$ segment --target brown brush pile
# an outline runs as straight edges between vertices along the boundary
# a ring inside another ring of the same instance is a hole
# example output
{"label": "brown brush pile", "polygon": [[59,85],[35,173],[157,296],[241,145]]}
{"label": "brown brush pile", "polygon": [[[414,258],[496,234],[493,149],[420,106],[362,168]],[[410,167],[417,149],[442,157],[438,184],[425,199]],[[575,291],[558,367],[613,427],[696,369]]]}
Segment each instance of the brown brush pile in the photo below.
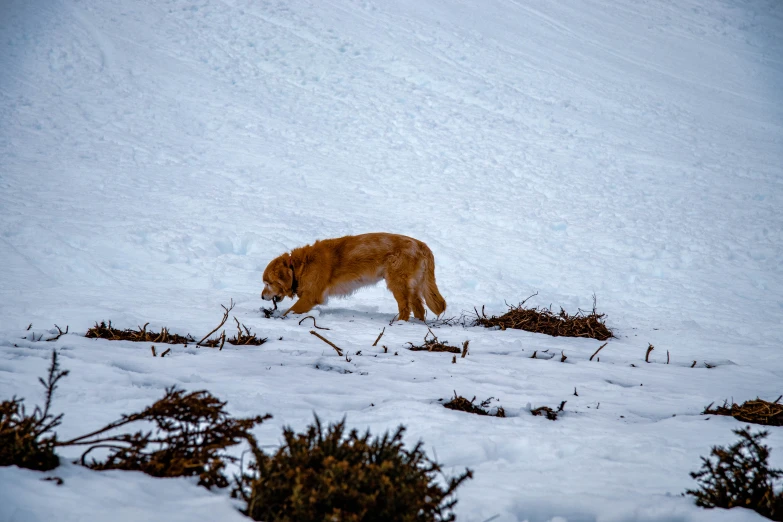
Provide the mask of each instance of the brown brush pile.
{"label": "brown brush pile", "polygon": [[773,426],[783,426],[783,405],[779,402],[783,396],[780,396],[776,401],[772,402],[765,401],[758,398],[754,400],[747,401],[740,405],[733,403],[729,408],[727,400],[722,406],[711,409],[712,404],[708,405],[702,413],[705,414],[730,416],[742,422]]}
{"label": "brown brush pile", "polygon": [[49,412],[54,391],[59,380],[67,375],[69,371],[60,371],[57,355],[53,350],[47,380],[38,379],[46,390],[46,399],[44,409],[36,406],[32,414],[27,414],[22,399],[13,398],[9,401],[0,401],[0,466],[9,466],[13,465],[34,470],[45,471],[53,469],[59,465],[59,459],[54,452],[57,441],[54,429],[61,424],[62,414],[55,416]]}
{"label": "brown brush pile", "polygon": [[294,433],[290,428],[284,429],[284,444],[273,456],[266,455],[256,445],[252,445],[255,460],[247,472],[238,477],[232,495],[247,502],[246,514],[255,520],[282,522],[320,522],[325,521],[358,522],[362,521],[385,522],[444,522],[456,520],[452,510],[457,501],[453,497],[456,489],[473,474],[469,470],[455,478],[443,477],[440,465],[425,456],[420,442],[408,451],[402,441],[404,428],[371,440],[369,432],[361,436],[355,429],[346,435],[344,421],[324,429],[317,417],[304,433]]}
{"label": "brown brush pile", "polygon": [[159,332],[147,331],[148,322],[137,330],[128,329],[124,330],[114,328],[109,320],[108,326],[104,321],[87,330],[86,337],[113,340],[126,340],[136,342],[146,342],[189,345],[187,343],[195,343],[199,346],[203,346],[222,349],[226,342],[233,345],[252,345],[259,346],[266,342],[268,338],[258,338],[248,327],[241,323],[234,317],[237,329],[237,333],[231,338],[227,338],[225,329],[216,338],[208,339],[224,325],[234,305],[232,300],[229,307],[221,305],[225,312],[219,325],[198,342],[189,334],[185,337],[170,333],[166,327]]}
{"label": "brown brush pile", "polygon": [[545,406],[539,407],[531,410],[531,414],[535,416],[546,416],[546,418],[553,421],[557,420],[559,412],[562,412],[567,401],[562,401],[558,408],[555,410],[549,407]]}
{"label": "brown brush pile", "polygon": [[103,320],[100,324],[96,322],[94,327],[90,328],[87,332],[85,336],[89,338],[96,338],[112,340],[124,340],[138,342],[149,342],[171,344],[186,344],[196,342],[190,335],[184,336],[176,334],[171,334],[165,326],[160,332],[147,331],[148,322],[143,327],[139,325],[138,330],[128,329],[123,330],[113,327],[110,320],[107,325]]}
{"label": "brown brush pile", "polygon": [[506,417],[505,411],[503,407],[498,407],[496,413],[492,414],[488,409],[493,398],[493,396],[480,403],[477,407],[474,403],[476,399],[475,395],[471,401],[462,396],[458,396],[455,391],[454,397],[448,402],[444,404],[444,408],[486,416],[494,416],[504,418]]}
{"label": "brown brush pile", "polygon": [[699,489],[685,491],[695,497],[697,506],[709,508],[725,508],[742,507],[752,509],[761,515],[775,521],[783,522],[783,492],[778,484],[777,493],[775,483],[783,477],[783,470],[769,468],[768,461],[770,449],[761,443],[768,433],[764,431],[752,434],[749,427],[733,431],[740,437],[739,441],[727,448],[718,446],[713,447],[709,458],[701,457],[702,467],[699,471],[689,473],[699,484]]}
{"label": "brown brush pile", "polygon": [[424,342],[422,345],[416,346],[409,342],[409,350],[414,351],[445,352],[460,354],[462,351],[459,347],[447,345],[448,341],[441,342],[428,327],[428,332],[424,337]]}
{"label": "brown brush pile", "polygon": [[509,305],[509,311],[500,316],[486,316],[482,308],[481,312],[475,311],[476,318],[473,322],[473,326],[494,327],[499,327],[503,330],[510,329],[517,329],[554,336],[583,337],[604,340],[611,338],[613,334],[604,323],[605,314],[597,314],[594,295],[592,312],[588,313],[580,309],[576,314],[570,315],[561,308],[559,313],[552,312],[551,308],[525,308],[524,305],[531,296],[515,306]]}

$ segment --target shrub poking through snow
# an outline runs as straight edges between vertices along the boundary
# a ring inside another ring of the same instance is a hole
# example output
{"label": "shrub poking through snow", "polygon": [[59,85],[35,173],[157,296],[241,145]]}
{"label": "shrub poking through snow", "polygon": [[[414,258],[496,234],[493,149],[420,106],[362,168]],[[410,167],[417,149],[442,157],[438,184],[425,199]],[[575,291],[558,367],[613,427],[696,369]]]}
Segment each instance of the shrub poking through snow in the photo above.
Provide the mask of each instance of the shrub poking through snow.
{"label": "shrub poking through snow", "polygon": [[455,346],[447,345],[448,341],[441,342],[428,327],[428,332],[424,337],[424,342],[421,346],[416,346],[409,342],[409,350],[414,351],[445,352],[459,354],[463,351]]}
{"label": "shrub poking through snow", "polygon": [[764,401],[758,398],[754,400],[747,401],[740,405],[733,403],[729,408],[727,400],[722,406],[711,409],[712,404],[708,405],[703,412],[703,414],[731,416],[742,422],[774,426],[783,426],[783,406],[780,402],[782,396],[773,402]]}
{"label": "shrub poking through snow", "polygon": [[147,331],[148,322],[143,327],[139,325],[138,330],[128,329],[123,330],[113,327],[110,320],[108,324],[103,321],[99,324],[96,322],[94,327],[90,328],[87,332],[85,336],[89,338],[97,338],[111,340],[125,340],[137,342],[148,342],[172,344],[186,344],[196,342],[190,335],[186,336],[182,336],[177,334],[171,334],[165,326],[160,332]]}
{"label": "shrub poking through snow", "polygon": [[562,412],[567,401],[562,401],[559,406],[556,410],[546,406],[539,407],[531,410],[531,414],[535,416],[546,416],[546,418],[553,421],[557,420],[559,412]]}
{"label": "shrub poking through snow", "polygon": [[47,379],[38,379],[46,390],[46,401],[43,409],[36,406],[31,415],[27,414],[22,399],[13,398],[0,403],[0,466],[9,466],[14,465],[24,468],[45,471],[53,469],[59,465],[59,459],[55,453],[56,435],[53,431],[61,422],[62,414],[53,417],[50,411],[53,395],[58,381],[69,373],[60,369],[56,352],[53,351]]}
{"label": "shrub poking through snow", "polygon": [[247,501],[245,513],[254,519],[272,522],[311,522],[329,520],[345,522],[372,521],[376,522],[449,521],[456,520],[452,510],[457,501],[453,497],[456,489],[473,474],[469,470],[457,477],[447,479],[444,487],[437,478],[442,467],[425,456],[419,443],[410,450],[405,449],[402,440],[404,428],[371,440],[369,432],[360,436],[355,429],[345,436],[345,421],[324,428],[317,417],[304,433],[294,433],[290,428],[284,429],[284,445],[272,456],[268,456],[253,444],[254,462],[246,473],[237,478],[233,494]]}
{"label": "shrub poking through snow", "polygon": [[783,477],[783,470],[768,468],[769,448],[761,443],[768,433],[764,431],[752,434],[749,426],[744,429],[733,430],[741,439],[727,448],[715,445],[712,449],[710,458],[702,457],[702,468],[697,472],[689,473],[699,484],[699,489],[685,491],[696,498],[696,504],[702,507],[713,508],[724,508],[743,507],[751,509],[766,517],[776,521],[783,521],[783,491],[775,492],[775,482]]}
{"label": "shrub poking through snow", "polygon": [[444,404],[444,408],[487,416],[506,417],[504,408],[498,407],[494,414],[489,411],[490,404],[494,397],[491,397],[480,403],[478,406],[474,404],[476,399],[475,395],[471,401],[462,396],[458,396],[455,391],[453,398],[448,402]]}
{"label": "shrub poking through snow", "polygon": [[[93,469],[104,470],[114,469],[140,471],[155,477],[195,476],[199,478],[198,484],[208,488],[229,486],[229,481],[224,472],[226,462],[236,462],[236,458],[226,454],[225,449],[246,440],[253,441],[250,429],[272,417],[268,415],[241,419],[231,418],[224,409],[226,404],[205,391],[186,393],[182,390],[168,388],[163,398],[138,413],[123,415],[121,419],[89,434],[64,442],[58,445],[82,445],[88,447],[81,457],[81,463]],[[151,430],[140,430],[134,433],[116,432],[120,427],[139,422],[153,423],[155,427]],[[87,462],[86,458],[94,449],[109,448],[110,452],[105,460]]]}
{"label": "shrub poking through snow", "polygon": [[593,301],[593,310],[589,313],[579,309],[575,315],[570,315],[561,308],[557,314],[546,308],[525,308],[525,304],[530,297],[515,306],[509,305],[509,310],[501,316],[486,316],[482,308],[481,312],[476,311],[476,318],[473,323],[474,326],[493,327],[498,327],[503,330],[510,329],[518,329],[555,336],[580,337],[593,338],[599,340],[605,340],[613,337],[613,333],[609,330],[604,321],[605,314],[597,314],[595,295]]}
{"label": "shrub poking through snow", "polygon": [[[199,484],[208,488],[229,486],[229,480],[224,471],[227,462],[235,462],[239,459],[227,454],[225,450],[245,440],[255,447],[255,441],[250,431],[257,425],[270,418],[270,415],[239,419],[231,418],[224,409],[226,404],[205,391],[187,392],[173,388],[167,389],[164,397],[140,412],[128,415],[100,429],[67,441],[58,441],[53,429],[61,424],[62,414],[54,416],[49,411],[57,384],[69,372],[60,370],[56,352],[53,352],[47,380],[39,379],[46,390],[46,401],[43,409],[36,407],[31,415],[27,415],[21,399],[0,402],[0,466],[13,465],[43,471],[52,470],[60,464],[54,450],[59,446],[86,446],[81,458],[81,464],[97,470],[115,469],[140,471],[156,477],[198,476]],[[120,428],[139,422],[154,425],[154,429],[140,430],[134,433],[122,432]],[[99,449],[110,451],[104,461],[86,461],[88,454]]]}

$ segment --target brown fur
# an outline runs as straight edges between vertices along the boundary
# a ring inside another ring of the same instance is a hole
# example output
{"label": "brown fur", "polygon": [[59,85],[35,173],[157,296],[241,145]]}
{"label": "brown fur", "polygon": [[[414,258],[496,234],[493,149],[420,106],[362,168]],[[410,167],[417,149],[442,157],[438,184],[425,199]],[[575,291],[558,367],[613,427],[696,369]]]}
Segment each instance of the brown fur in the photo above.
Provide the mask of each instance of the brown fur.
{"label": "brown fur", "polygon": [[284,315],[290,312],[298,314],[306,313],[315,306],[326,302],[329,296],[348,295],[363,286],[374,284],[383,278],[398,303],[400,320],[409,320],[411,312],[417,319],[424,320],[425,312],[423,301],[438,316],[446,310],[446,302],[439,292],[435,279],[433,254],[424,242],[405,236],[386,233],[369,233],[360,235],[315,241],[313,245],[297,248],[272,260],[266,268],[263,275],[264,289],[261,295],[262,299],[278,301],[285,297],[299,296],[298,300]]}

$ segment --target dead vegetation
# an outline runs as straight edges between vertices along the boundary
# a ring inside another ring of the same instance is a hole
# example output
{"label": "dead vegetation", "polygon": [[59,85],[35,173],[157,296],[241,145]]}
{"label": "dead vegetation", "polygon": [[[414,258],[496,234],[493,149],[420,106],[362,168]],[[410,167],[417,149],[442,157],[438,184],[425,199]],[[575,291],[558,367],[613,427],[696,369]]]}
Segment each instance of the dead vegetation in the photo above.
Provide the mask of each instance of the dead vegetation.
{"label": "dead vegetation", "polygon": [[498,327],[502,330],[511,329],[517,329],[554,336],[581,337],[592,338],[603,341],[613,337],[613,333],[609,330],[604,321],[605,314],[598,314],[596,310],[596,299],[593,295],[593,308],[589,313],[580,309],[575,315],[570,315],[561,308],[559,313],[555,313],[549,308],[525,308],[525,303],[536,294],[523,301],[516,306],[508,305],[509,310],[501,316],[486,316],[483,307],[481,312],[475,310],[474,326],[493,327]]}
{"label": "dead vegetation", "polygon": [[[111,320],[107,324],[103,321],[88,330],[85,336],[89,338],[97,338],[111,340],[123,340],[135,342],[145,342],[169,344],[181,344],[186,346],[190,343],[194,343],[198,346],[202,346],[222,349],[226,342],[233,345],[244,346],[250,345],[259,346],[266,342],[268,338],[260,338],[253,334],[248,327],[241,323],[234,317],[236,324],[237,332],[233,337],[227,338],[225,329],[216,338],[208,339],[224,326],[234,305],[233,299],[228,307],[221,305],[224,310],[224,314],[219,324],[198,342],[189,334],[185,336],[173,334],[164,326],[159,333],[148,329],[149,321],[142,326],[138,326],[138,330],[128,329],[123,330],[113,327]],[[60,335],[67,333],[67,328],[64,333],[58,328]]]}
{"label": "dead vegetation", "polygon": [[742,507],[752,509],[761,515],[775,521],[783,521],[783,493],[778,485],[776,493],[776,482],[783,478],[783,470],[770,468],[768,462],[770,449],[761,443],[768,433],[764,431],[752,434],[749,427],[733,431],[741,439],[727,448],[715,445],[711,451],[710,458],[701,457],[702,467],[699,471],[689,473],[699,484],[699,488],[685,493],[695,497],[697,506],[709,508],[725,508]]}
{"label": "dead vegetation", "polygon": [[[191,476],[198,477],[198,484],[208,488],[223,488],[229,486],[229,479],[225,474],[226,462],[236,462],[238,459],[226,453],[226,449],[243,441],[253,440],[251,429],[272,417],[268,415],[241,419],[231,418],[225,410],[225,403],[204,390],[187,393],[174,387],[166,389],[165,396],[140,412],[131,414],[88,434],[57,444],[59,446],[87,446],[80,459],[81,464],[96,470],[108,470],[112,469],[138,471],[157,477],[174,477]],[[128,433],[117,430],[133,423],[153,424],[155,428]],[[97,449],[110,449],[109,455],[103,460],[87,461],[87,456]]]}
{"label": "dead vegetation", "polygon": [[[424,337],[424,342],[422,345],[416,346],[409,342],[409,350],[414,351],[443,352],[447,352],[456,354],[460,354],[462,350],[455,346],[447,345],[448,341],[440,341],[429,327],[427,333]],[[467,347],[467,340],[464,346]]]}
{"label": "dead vegetation", "polygon": [[562,412],[567,401],[563,400],[560,404],[556,410],[546,406],[539,407],[531,410],[531,414],[535,416],[546,416],[546,418],[553,421],[557,420],[559,412]]}
{"label": "dead vegetation", "polygon": [[115,328],[110,320],[108,323],[102,321],[100,324],[96,322],[94,327],[90,328],[84,337],[112,340],[124,340],[136,342],[145,342],[171,344],[181,344],[185,345],[196,341],[190,335],[184,336],[176,334],[171,334],[165,326],[160,332],[147,330],[148,322],[143,326],[139,326],[138,330],[128,329],[123,330]]}
{"label": "dead vegetation", "polygon": [[13,398],[0,403],[0,466],[9,466],[13,465],[34,470],[45,471],[53,469],[59,465],[59,459],[53,450],[58,443],[54,429],[61,424],[62,414],[54,416],[50,411],[54,392],[60,379],[68,375],[68,371],[60,370],[56,352],[53,351],[47,379],[38,379],[46,391],[46,400],[43,408],[36,406],[32,413],[28,415],[22,399]]}
{"label": "dead vegetation", "polygon": [[[170,477],[191,476],[198,477],[200,486],[221,488],[230,485],[225,472],[226,463],[238,461],[225,450],[243,441],[254,442],[251,430],[271,416],[260,416],[241,419],[231,418],[225,410],[226,404],[205,391],[187,392],[173,388],[167,389],[163,398],[140,412],[123,416],[118,420],[90,433],[65,441],[59,441],[54,429],[61,424],[63,415],[53,415],[50,411],[53,395],[59,380],[68,375],[68,371],[60,370],[56,352],[53,352],[47,379],[38,379],[47,391],[44,408],[36,407],[31,415],[26,414],[22,399],[13,398],[0,404],[0,466],[15,466],[44,471],[52,470],[60,464],[54,448],[79,446],[86,447],[80,459],[81,464],[97,470],[119,469],[140,471],[156,477]],[[87,460],[87,456],[97,450],[109,452],[104,460]],[[144,427],[132,433],[122,429],[130,425],[140,425]]]}
{"label": "dead vegetation", "polygon": [[355,429],[345,435],[345,421],[324,428],[317,416],[314,425],[310,425],[304,433],[296,433],[288,427],[284,431],[284,444],[273,456],[266,455],[255,444],[251,444],[254,461],[246,472],[237,477],[232,495],[244,500],[248,506],[243,512],[255,520],[282,522],[321,522],[325,520],[347,522],[371,521],[378,522],[446,522],[456,520],[452,510],[457,501],[454,497],[456,489],[473,474],[468,470],[456,477],[443,477],[440,464],[427,458],[420,442],[411,449],[406,449],[402,437],[405,428],[401,426],[394,433],[371,439],[369,431],[361,436]]}
{"label": "dead vegetation", "polygon": [[474,396],[472,400],[469,400],[464,397],[457,395],[455,390],[454,396],[450,401],[444,404],[444,407],[453,410],[466,412],[484,416],[492,416],[504,418],[506,417],[505,411],[503,407],[498,407],[495,413],[490,413],[489,407],[494,397],[491,397],[482,402],[477,405],[475,403],[476,397]]}
{"label": "dead vegetation", "polygon": [[773,426],[783,426],[783,404],[779,403],[783,396],[779,396],[774,402],[765,401],[759,398],[747,401],[740,405],[733,402],[730,407],[727,400],[722,406],[712,408],[713,403],[707,406],[702,413],[706,415],[719,415],[730,416],[742,422]]}

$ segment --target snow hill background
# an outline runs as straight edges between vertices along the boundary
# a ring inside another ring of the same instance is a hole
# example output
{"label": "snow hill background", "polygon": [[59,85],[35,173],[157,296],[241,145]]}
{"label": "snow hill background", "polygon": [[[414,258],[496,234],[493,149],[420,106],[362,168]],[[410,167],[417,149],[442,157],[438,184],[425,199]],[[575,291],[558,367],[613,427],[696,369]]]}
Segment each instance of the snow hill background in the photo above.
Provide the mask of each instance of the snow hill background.
{"label": "snow hill background", "polygon": [[[43,399],[39,383],[53,347],[70,373],[56,394],[54,409],[65,414],[61,437],[84,433],[155,401],[169,385],[208,390],[227,401],[233,415],[274,414],[256,433],[269,452],[280,444],[282,425],[303,429],[314,415],[378,434],[405,423],[410,445],[417,440],[451,472],[472,468],[476,477],[458,491],[460,521],[666,521],[761,520],[751,511],[703,511],[681,495],[711,445],[733,442],[734,419],[701,417],[703,407],[716,400],[775,399],[783,390],[783,4],[775,0],[644,1],[420,0],[169,0],[2,0],[0,18],[0,397],[25,396],[29,407]],[[589,310],[594,292],[617,336],[589,363],[598,341],[456,327],[435,329],[442,341],[470,341],[470,355],[452,364],[450,355],[407,351],[404,343],[422,341],[427,328],[420,323],[387,325],[397,311],[394,299],[381,285],[314,311],[326,336],[353,355],[349,363],[293,320],[267,320],[259,312],[262,271],[271,257],[316,239],[371,231],[398,232],[425,240],[435,252],[438,282],[452,317],[481,305],[494,314],[538,291],[529,304]],[[0,468],[0,520],[242,520],[228,499],[181,480],[160,480],[133,473],[92,472],[67,463],[50,474],[66,480],[60,488],[30,470]],[[94,321],[109,320],[121,328],[145,324],[201,337],[215,325],[232,297],[237,318],[270,341],[259,348],[174,349],[169,358],[153,358],[147,345],[82,338]],[[437,399],[459,395],[498,398],[511,418],[483,418],[442,408]],[[38,335],[68,324],[71,333],[52,343],[25,340],[29,323]],[[568,401],[557,423],[529,415],[529,407],[557,404]],[[783,467],[783,431],[770,434],[773,466]],[[389,353],[370,346],[383,326]],[[550,360],[529,359],[534,350],[558,355]],[[655,345],[648,365],[643,360],[648,343]]]}

